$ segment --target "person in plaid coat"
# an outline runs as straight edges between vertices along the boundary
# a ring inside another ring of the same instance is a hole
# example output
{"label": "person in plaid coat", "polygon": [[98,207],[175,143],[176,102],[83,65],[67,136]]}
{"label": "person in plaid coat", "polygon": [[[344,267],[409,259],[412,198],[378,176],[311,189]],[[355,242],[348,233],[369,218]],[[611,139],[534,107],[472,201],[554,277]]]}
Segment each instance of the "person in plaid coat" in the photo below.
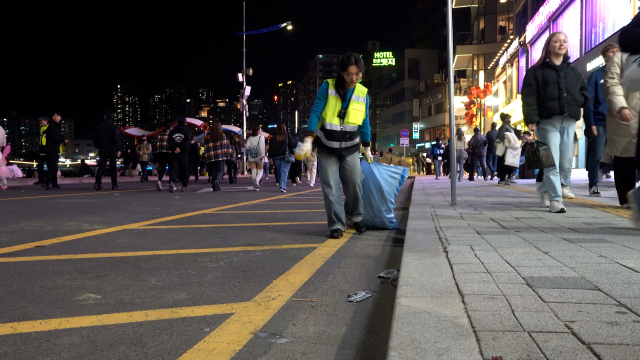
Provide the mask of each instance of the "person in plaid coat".
{"label": "person in plaid coat", "polygon": [[167,165],[169,164],[170,156],[170,151],[168,145],[168,135],[174,125],[170,122],[165,122],[163,131],[159,134],[158,134],[156,146],[156,152],[154,153],[154,157],[157,162],[157,166],[158,180],[156,184],[157,191],[162,191],[161,182],[166,172]]}
{"label": "person in plaid coat", "polygon": [[222,130],[220,122],[213,122],[210,128],[210,132],[206,136],[204,153],[207,166],[207,170],[212,179],[212,186],[214,191],[220,191],[221,189],[220,185],[222,181],[222,177],[224,170],[224,164],[226,160],[234,159],[231,147],[228,140]]}

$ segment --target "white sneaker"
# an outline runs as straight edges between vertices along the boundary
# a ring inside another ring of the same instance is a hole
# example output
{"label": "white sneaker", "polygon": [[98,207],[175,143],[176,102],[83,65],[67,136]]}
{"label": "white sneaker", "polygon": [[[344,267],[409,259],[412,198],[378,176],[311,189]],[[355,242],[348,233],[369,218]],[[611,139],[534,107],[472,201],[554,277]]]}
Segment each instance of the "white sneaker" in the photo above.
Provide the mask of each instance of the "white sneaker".
{"label": "white sneaker", "polygon": [[626,204],[621,205],[622,208],[627,209],[631,209],[631,204],[629,203],[624,203]]}
{"label": "white sneaker", "polygon": [[314,183],[312,183],[308,185],[311,187],[314,187]]}
{"label": "white sneaker", "polygon": [[548,192],[544,192],[540,194],[541,207],[549,207],[550,205],[549,195]]}
{"label": "white sneaker", "polygon": [[598,187],[596,186],[594,186],[589,189],[589,195],[593,197],[601,197],[601,193],[598,191]]}
{"label": "white sneaker", "polygon": [[172,193],[176,190],[176,188],[173,182],[170,182],[169,187],[169,192]]}
{"label": "white sneaker", "polygon": [[562,195],[563,199],[574,199],[575,197],[575,195],[570,191],[569,186],[562,186]]}
{"label": "white sneaker", "polygon": [[555,200],[550,202],[549,211],[549,212],[556,213],[566,213],[566,209],[563,204],[562,201]]}
{"label": "white sneaker", "polygon": [[163,190],[161,185],[161,181],[157,181],[156,188],[158,191],[162,191]]}

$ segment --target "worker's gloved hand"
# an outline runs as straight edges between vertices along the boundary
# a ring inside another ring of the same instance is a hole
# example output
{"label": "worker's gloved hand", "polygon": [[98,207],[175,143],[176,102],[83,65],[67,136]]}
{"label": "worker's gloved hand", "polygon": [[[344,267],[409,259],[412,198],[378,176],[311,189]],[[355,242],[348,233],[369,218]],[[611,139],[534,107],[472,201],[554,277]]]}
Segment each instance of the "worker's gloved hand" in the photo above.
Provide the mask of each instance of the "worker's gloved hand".
{"label": "worker's gloved hand", "polygon": [[373,158],[371,152],[370,147],[363,147],[363,153],[365,157],[366,160],[370,163],[372,162]]}
{"label": "worker's gloved hand", "polygon": [[296,160],[300,160],[301,161],[303,160],[310,155],[312,148],[312,140],[314,140],[310,137],[305,137],[303,143],[298,149],[295,153],[295,156]]}

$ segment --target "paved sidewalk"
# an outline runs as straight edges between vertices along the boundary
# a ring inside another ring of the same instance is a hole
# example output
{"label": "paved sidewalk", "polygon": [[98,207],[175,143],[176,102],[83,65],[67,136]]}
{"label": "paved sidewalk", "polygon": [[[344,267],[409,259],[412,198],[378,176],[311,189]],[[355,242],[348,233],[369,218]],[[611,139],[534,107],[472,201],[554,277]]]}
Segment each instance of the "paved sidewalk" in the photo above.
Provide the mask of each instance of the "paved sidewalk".
{"label": "paved sidewalk", "polygon": [[[403,294],[420,291],[426,292],[426,296],[436,296],[440,289],[404,289],[434,282],[447,283],[452,280],[444,271],[431,271],[431,263],[448,260],[458,290],[457,299],[463,301],[468,321],[454,321],[455,316],[450,316],[441,323],[445,330],[466,325],[473,335],[482,356],[468,352],[464,357],[446,353],[423,357],[418,354],[431,351],[425,341],[413,343],[413,358],[470,359],[502,356],[506,359],[640,359],[640,230],[634,229],[628,219],[630,212],[619,207],[615,193],[610,194],[613,181],[609,180],[601,184],[602,198],[581,197],[565,203],[567,214],[553,214],[540,207],[533,180],[520,180],[513,186],[497,186],[493,183],[463,181],[458,183],[458,206],[449,205],[450,180],[435,181],[432,176],[418,176],[415,180],[393,324],[389,355],[390,360],[403,358],[390,351],[400,346],[399,339],[411,337],[411,332],[427,332],[434,313],[452,311],[459,315],[458,302],[453,299],[434,309],[415,310],[410,322],[400,316],[419,299],[407,302]],[[447,346],[468,348],[469,332],[459,331],[456,338],[446,340]],[[578,173],[571,190],[578,196],[587,186]],[[422,224],[411,223],[414,213],[424,218]],[[423,254],[416,253],[415,249],[431,244]],[[417,275],[424,279],[422,284],[413,280]],[[421,323],[428,325],[424,327],[410,326]]]}

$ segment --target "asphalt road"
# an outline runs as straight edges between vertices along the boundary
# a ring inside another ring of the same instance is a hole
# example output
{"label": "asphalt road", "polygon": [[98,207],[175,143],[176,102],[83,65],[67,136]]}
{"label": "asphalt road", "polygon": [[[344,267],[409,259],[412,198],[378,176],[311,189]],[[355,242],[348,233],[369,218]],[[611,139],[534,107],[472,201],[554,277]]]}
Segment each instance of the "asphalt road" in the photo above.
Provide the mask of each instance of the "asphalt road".
{"label": "asphalt road", "polygon": [[[237,185],[224,184],[222,193],[202,191],[210,187],[201,180],[186,193],[157,192],[153,183],[123,182],[123,191],[93,191],[90,184],[61,184],[62,190],[47,191],[35,186],[12,186],[0,194],[0,359],[385,359],[395,293],[389,281],[375,278],[383,269],[400,267],[404,231],[369,231],[361,235],[349,230],[341,240],[329,240],[320,186],[289,186],[287,195],[279,192],[272,177],[258,193],[247,189],[251,179],[240,177]],[[405,226],[411,185],[408,181],[397,198],[399,227]],[[360,290],[372,291],[373,297],[356,304],[346,302],[348,293]]]}

